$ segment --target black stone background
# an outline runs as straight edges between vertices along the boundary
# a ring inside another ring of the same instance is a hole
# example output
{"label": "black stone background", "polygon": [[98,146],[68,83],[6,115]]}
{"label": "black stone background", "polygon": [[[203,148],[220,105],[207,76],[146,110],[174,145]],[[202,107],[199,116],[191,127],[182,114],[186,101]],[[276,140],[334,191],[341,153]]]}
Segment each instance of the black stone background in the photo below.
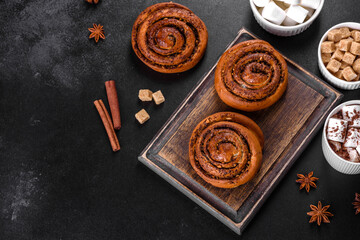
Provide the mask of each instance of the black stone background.
{"label": "black stone background", "polygon": [[[137,59],[131,48],[130,39],[132,25],[140,12],[158,1],[103,0],[95,7],[80,0],[0,0],[0,204],[0,239],[240,239],[358,239],[360,232],[360,216],[355,216],[353,207],[354,193],[360,191],[360,176],[344,175],[333,170],[324,159],[321,149],[321,136],[319,132],[251,222],[240,237],[139,162],[136,158],[202,76],[211,68],[243,25],[261,38],[269,42],[288,57],[321,78],[317,63],[317,49],[320,38],[328,28],[338,23],[348,21],[360,21],[360,4],[358,0],[327,0],[319,17],[308,30],[295,37],[279,37],[269,34],[256,23],[247,0],[178,0],[187,6],[205,22],[209,33],[208,48],[202,61],[193,70],[180,74],[170,75],[153,72]],[[122,149],[116,153],[112,152],[103,126],[93,104],[94,99],[106,99],[104,80],[115,79],[118,90],[123,126],[119,134]],[[330,210],[335,216],[331,218],[331,223],[318,226],[308,223],[309,204],[316,204],[318,200],[331,205]],[[138,101],[137,95],[140,88],[148,88],[155,91],[161,89],[167,101],[158,107],[153,104],[143,104]],[[298,191],[299,185],[295,183],[297,173],[306,173],[313,170],[319,179],[317,189],[310,192]],[[98,43],[88,39],[88,29],[94,22],[104,25],[106,40]],[[133,115],[143,107],[151,114],[151,119],[140,127]],[[344,95],[343,101],[360,98],[360,90],[350,91],[341,91]]]}

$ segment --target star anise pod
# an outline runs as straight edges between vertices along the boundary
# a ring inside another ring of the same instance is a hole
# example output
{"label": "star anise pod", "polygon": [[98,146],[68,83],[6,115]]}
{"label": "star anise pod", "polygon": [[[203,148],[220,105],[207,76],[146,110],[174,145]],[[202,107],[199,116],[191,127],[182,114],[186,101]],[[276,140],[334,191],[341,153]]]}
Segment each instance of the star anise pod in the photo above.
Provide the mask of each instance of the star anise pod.
{"label": "star anise pod", "polygon": [[93,3],[96,4],[100,1],[98,0],[84,0],[87,2],[93,4]]}
{"label": "star anise pod", "polygon": [[322,207],[322,205],[320,201],[318,201],[318,205],[317,207],[314,205],[310,205],[310,207],[312,211],[308,212],[307,215],[311,216],[309,223],[317,222],[318,226],[320,226],[321,222],[328,223],[330,223],[330,221],[328,218],[328,216],[334,216],[334,215],[327,211],[330,206],[331,205],[328,205],[324,207]]}
{"label": "star anise pod", "polygon": [[296,175],[300,178],[296,180],[297,183],[301,183],[299,190],[300,188],[300,190],[304,188],[305,186],[306,191],[309,192],[310,190],[310,186],[314,187],[315,188],[318,186],[313,182],[317,180],[320,178],[313,177],[313,171],[308,174],[309,175],[298,174]]}
{"label": "star anise pod", "polygon": [[93,23],[93,28],[88,28],[88,29],[91,33],[89,37],[90,38],[94,38],[96,43],[97,42],[99,41],[99,38],[105,39],[104,30],[103,31],[103,26],[99,24],[98,25],[94,24]]}
{"label": "star anise pod", "polygon": [[354,209],[356,209],[355,214],[356,214],[360,213],[360,195],[359,193],[355,193],[355,202],[351,203],[354,205]]}

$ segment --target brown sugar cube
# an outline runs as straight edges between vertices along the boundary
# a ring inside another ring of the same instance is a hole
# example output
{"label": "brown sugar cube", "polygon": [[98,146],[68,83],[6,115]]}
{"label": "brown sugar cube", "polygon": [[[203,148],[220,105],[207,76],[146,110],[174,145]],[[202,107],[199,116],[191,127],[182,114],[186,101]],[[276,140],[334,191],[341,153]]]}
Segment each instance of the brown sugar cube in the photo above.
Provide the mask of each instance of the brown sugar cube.
{"label": "brown sugar cube", "polygon": [[333,75],[338,78],[343,80],[344,79],[343,76],[343,70],[340,70]]}
{"label": "brown sugar cube", "polygon": [[164,102],[165,100],[165,99],[161,91],[162,90],[160,90],[156,92],[152,95],[156,105],[158,105]]}
{"label": "brown sugar cube", "polygon": [[355,60],[352,66],[354,71],[359,74],[360,74],[360,58],[359,58]]}
{"label": "brown sugar cube", "polygon": [[351,33],[348,27],[343,27],[339,29],[340,34],[341,32],[342,38],[347,38],[351,36]]}
{"label": "brown sugar cube", "polygon": [[341,70],[349,66],[350,65],[342,61],[341,64],[340,68]]}
{"label": "brown sugar cube", "polygon": [[339,47],[339,43],[341,42],[337,42],[335,43],[334,44],[336,49],[340,48]]}
{"label": "brown sugar cube", "polygon": [[341,40],[342,38],[342,34],[339,29],[335,29],[330,31],[329,32],[327,36],[329,41],[337,42]]}
{"label": "brown sugar cube", "polygon": [[349,52],[346,52],[343,56],[342,61],[350,65],[352,65],[356,57],[357,56],[355,56]]}
{"label": "brown sugar cube", "polygon": [[355,40],[353,41],[360,42],[360,31],[356,30],[354,30],[351,32],[352,38]]}
{"label": "brown sugar cube", "polygon": [[147,89],[140,89],[139,92],[138,96],[141,101],[152,101],[152,93],[153,95],[152,91],[151,91]]}
{"label": "brown sugar cube", "polygon": [[350,52],[354,54],[355,55],[360,55],[360,43],[356,42],[352,42],[350,49]]}
{"label": "brown sugar cube", "polygon": [[338,49],[336,49],[336,50],[331,57],[331,58],[335,59],[339,61],[341,61],[344,55],[344,53]]}
{"label": "brown sugar cube", "polygon": [[329,62],[331,58],[331,54],[329,53],[322,53],[321,56],[323,63],[328,63]]}
{"label": "brown sugar cube", "polygon": [[349,39],[342,39],[339,43],[338,49],[342,51],[349,51],[351,44],[352,41]]}
{"label": "brown sugar cube", "polygon": [[141,110],[137,113],[135,114],[135,118],[137,119],[140,124],[142,124],[146,122],[146,121],[150,119],[150,117],[148,113],[143,109]]}
{"label": "brown sugar cube", "polygon": [[340,69],[341,63],[338,61],[334,59],[331,59],[329,63],[328,63],[326,67],[330,72],[335,73]]}
{"label": "brown sugar cube", "polygon": [[321,45],[321,53],[331,53],[335,51],[335,47],[334,42],[330,41],[324,41]]}
{"label": "brown sugar cube", "polygon": [[353,81],[357,76],[357,75],[350,66],[348,67],[346,67],[343,71],[342,69],[343,73],[343,76],[346,81]]}

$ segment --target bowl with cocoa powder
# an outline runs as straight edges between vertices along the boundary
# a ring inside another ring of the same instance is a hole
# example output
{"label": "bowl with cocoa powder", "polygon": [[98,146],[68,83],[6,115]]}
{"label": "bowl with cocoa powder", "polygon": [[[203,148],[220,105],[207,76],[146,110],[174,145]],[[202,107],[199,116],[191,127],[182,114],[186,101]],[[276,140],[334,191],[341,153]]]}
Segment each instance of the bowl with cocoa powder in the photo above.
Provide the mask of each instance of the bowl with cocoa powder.
{"label": "bowl with cocoa powder", "polygon": [[326,119],[323,131],[322,140],[322,147],[324,155],[329,164],[337,171],[347,174],[360,174],[360,100],[352,100],[341,104],[334,109],[332,111]]}

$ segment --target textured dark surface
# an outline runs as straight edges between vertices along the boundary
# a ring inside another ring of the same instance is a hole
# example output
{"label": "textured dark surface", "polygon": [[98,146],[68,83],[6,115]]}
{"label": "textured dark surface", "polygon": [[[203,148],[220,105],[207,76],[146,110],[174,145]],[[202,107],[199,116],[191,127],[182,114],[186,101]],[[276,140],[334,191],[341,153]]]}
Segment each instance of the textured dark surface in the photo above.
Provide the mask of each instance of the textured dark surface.
{"label": "textured dark surface", "polygon": [[[358,0],[327,0],[320,15],[310,28],[298,36],[286,38],[274,36],[264,31],[254,20],[247,0],[218,0],[177,1],[188,7],[204,21],[209,31],[209,43],[204,59],[192,70],[181,74],[169,75],[153,72],[137,59],[131,48],[130,39],[132,25],[140,11],[157,1],[103,0],[96,6],[91,6],[80,0],[0,0],[0,232],[0,239],[237,239],[346,239],[357,238],[360,233],[360,216],[355,216],[351,203],[355,192],[360,192],[360,176],[349,176],[338,173],[328,165],[322,154],[320,132],[314,139],[254,218],[241,237],[237,235],[136,160],[138,155],[201,77],[215,62],[243,25],[308,70],[321,78],[317,63],[317,48],[320,38],[327,29],[340,22],[360,20]],[[120,132],[120,142],[122,149],[116,153],[112,153],[105,131],[92,102],[99,98],[106,100],[104,80],[114,79],[117,83],[123,126]],[[308,223],[309,204],[315,204],[319,200],[331,205],[330,211],[335,215],[329,224],[324,224],[320,227]],[[137,98],[139,88],[162,89],[167,102],[159,106],[140,103]],[[319,179],[317,189],[310,192],[299,191],[295,173],[306,173],[312,170]],[[89,33],[87,29],[94,23],[104,24],[106,40],[98,43],[88,39]],[[134,114],[143,107],[150,113],[151,119],[141,127],[134,118]],[[343,101],[360,98],[360,90],[342,92],[344,96]]]}

